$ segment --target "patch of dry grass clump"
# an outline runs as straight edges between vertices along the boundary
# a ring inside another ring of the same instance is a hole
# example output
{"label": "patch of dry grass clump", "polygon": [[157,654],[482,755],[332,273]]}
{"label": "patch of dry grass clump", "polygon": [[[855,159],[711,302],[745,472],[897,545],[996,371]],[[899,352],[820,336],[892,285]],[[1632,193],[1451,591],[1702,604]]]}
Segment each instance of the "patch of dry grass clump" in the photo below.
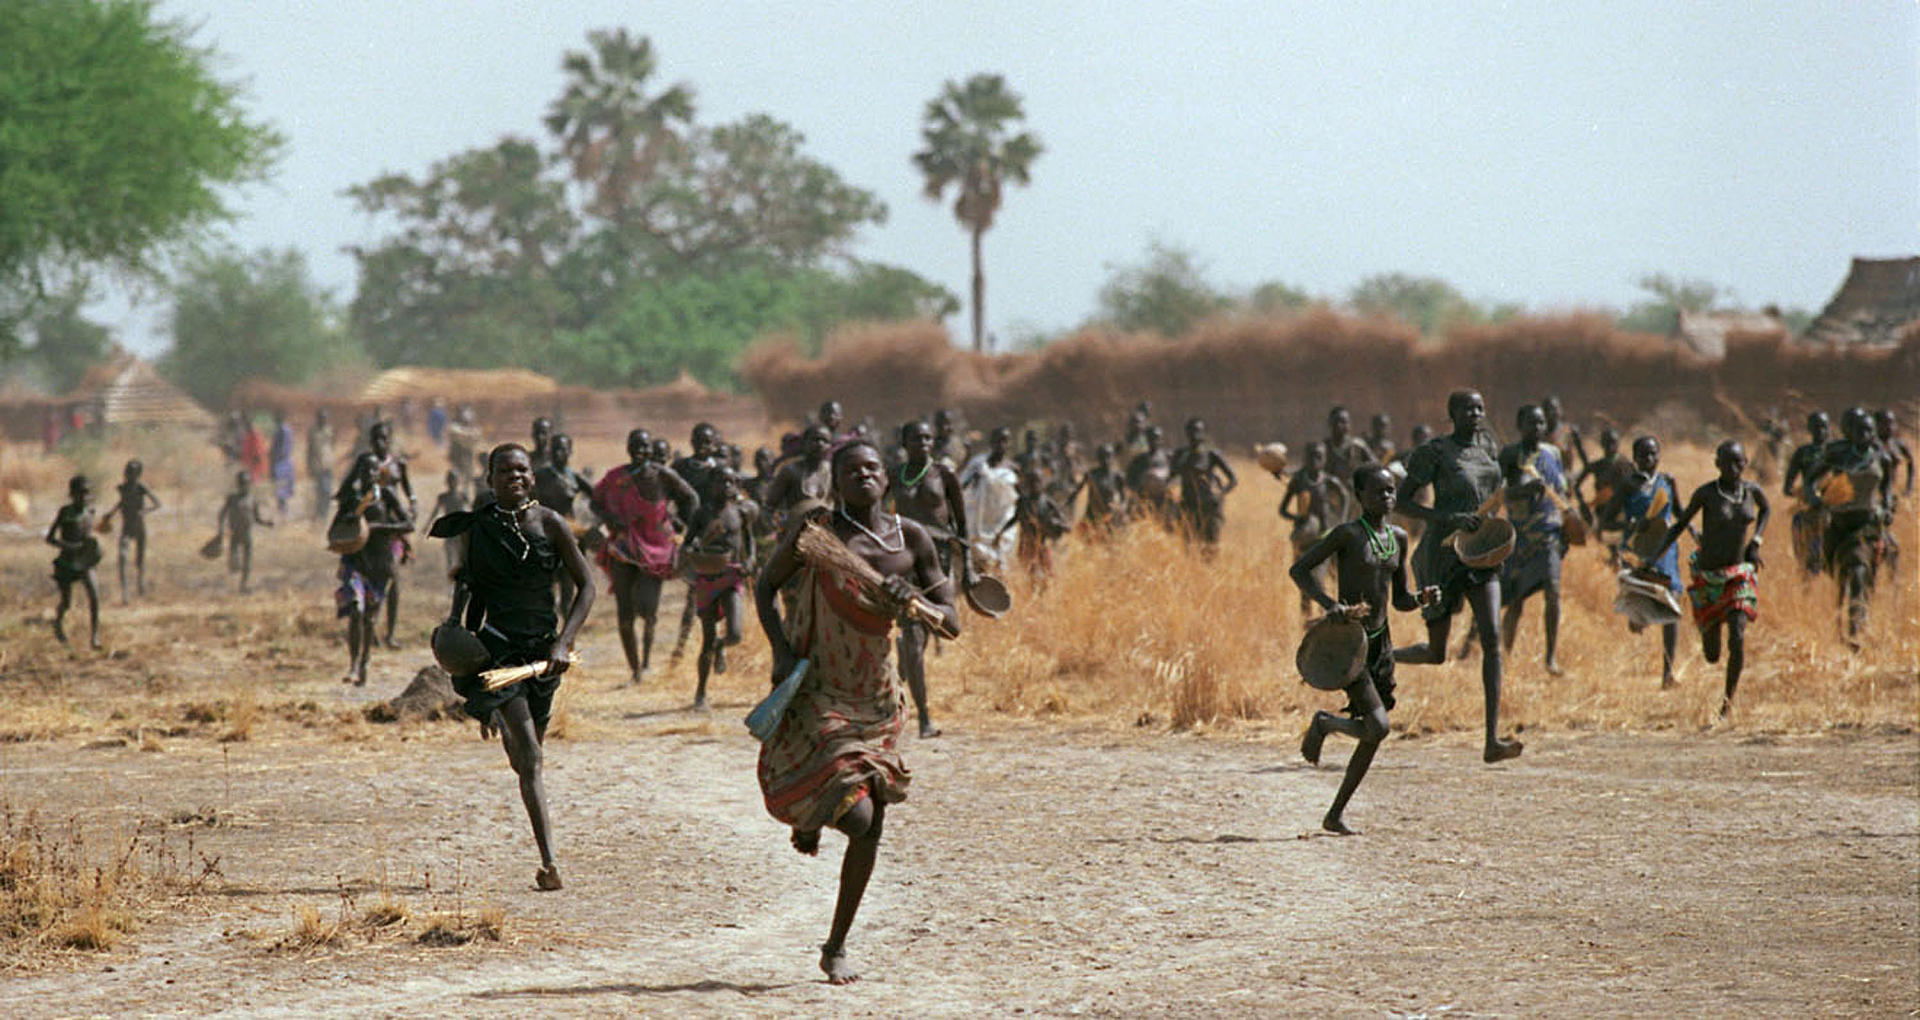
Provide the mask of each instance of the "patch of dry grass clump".
{"label": "patch of dry grass clump", "polygon": [[158,909],[162,904],[200,893],[209,881],[220,876],[219,859],[196,853],[190,833],[183,851],[145,822],[125,837],[91,838],[74,819],[62,825],[47,824],[37,811],[19,812],[8,802],[0,804],[0,959],[18,959],[39,949],[104,950],[118,945],[137,926],[141,917]]}
{"label": "patch of dry grass clump", "polygon": [[464,881],[458,882],[450,892],[435,894],[429,874],[425,888],[428,905],[420,910],[382,882],[372,903],[360,905],[353,889],[343,883],[330,916],[313,902],[292,904],[292,930],[271,943],[267,952],[278,954],[304,954],[355,944],[368,944],[384,941],[408,941],[428,946],[451,947],[480,942],[503,942],[507,936],[505,909],[488,903],[474,909],[466,905]]}

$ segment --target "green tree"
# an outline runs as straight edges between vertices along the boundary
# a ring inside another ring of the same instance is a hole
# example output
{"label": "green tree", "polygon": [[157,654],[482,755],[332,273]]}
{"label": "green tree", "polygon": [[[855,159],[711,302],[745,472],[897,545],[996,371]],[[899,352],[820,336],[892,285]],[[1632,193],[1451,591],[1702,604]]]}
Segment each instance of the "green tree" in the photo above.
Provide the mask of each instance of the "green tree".
{"label": "green tree", "polygon": [[1205,280],[1203,268],[1192,251],[1155,240],[1149,244],[1146,260],[1138,265],[1109,267],[1109,276],[1099,293],[1100,316],[1115,327],[1130,331],[1153,331],[1170,338],[1180,337],[1201,320],[1230,307],[1233,302]]}
{"label": "green tree", "polygon": [[246,257],[229,251],[196,256],[185,265],[172,294],[171,347],[160,363],[161,372],[208,406],[223,407],[236,383],[255,378],[286,384],[305,383],[324,371],[364,359],[342,328],[327,296],[313,283],[303,256],[292,249],[281,251],[262,250]]}
{"label": "green tree", "polygon": [[565,186],[544,173],[546,162],[533,143],[507,137],[491,148],[468,151],[434,164],[420,180],[394,173],[346,191],[368,214],[391,217],[398,231],[376,246],[348,248],[360,265],[360,282],[349,311],[352,328],[378,363],[455,366],[507,364],[538,368],[553,331],[566,323],[574,302],[561,283],[562,264],[574,251],[579,223],[566,203]]}
{"label": "green tree", "polygon": [[1305,309],[1314,303],[1312,296],[1305,291],[1279,281],[1270,281],[1257,286],[1247,295],[1246,304],[1249,310],[1257,314],[1273,315]]}
{"label": "green tree", "polygon": [[[676,155],[663,162],[653,180],[637,190],[635,208],[612,229],[643,233],[671,273],[688,267],[705,268],[737,258],[769,259],[786,266],[811,265],[827,255],[841,254],[860,226],[885,222],[887,208],[873,193],[846,183],[831,167],[803,153],[804,134],[768,115],[756,114],[713,129],[698,129]],[[644,249],[646,245],[626,244],[624,250]]]}
{"label": "green tree", "polygon": [[970,234],[972,270],[972,338],[975,351],[984,350],[984,278],[982,264],[982,237],[992,225],[1001,203],[1003,182],[1029,184],[1031,166],[1043,150],[1037,135],[1015,129],[1025,119],[1020,96],[1008,89],[1003,76],[995,74],[976,74],[963,83],[946,82],[940,95],[927,103],[922,120],[923,148],[911,157],[924,179],[926,197],[939,202],[949,186],[958,189],[953,212]]}
{"label": "green tree", "polygon": [[1617,322],[1621,329],[1669,336],[1677,329],[1680,311],[1699,312],[1716,309],[1728,293],[1717,285],[1704,280],[1672,278],[1663,273],[1653,273],[1641,277],[1636,284],[1649,295],[1647,299],[1633,305]]}
{"label": "green tree", "polygon": [[1349,306],[1358,313],[1396,317],[1420,330],[1425,336],[1436,336],[1455,323],[1482,321],[1485,317],[1481,310],[1446,281],[1432,277],[1417,277],[1402,273],[1387,273],[1368,277],[1355,286],[1349,296]]}
{"label": "green tree", "polygon": [[111,333],[107,328],[86,318],[81,311],[91,296],[90,284],[84,276],[72,280],[66,287],[37,304],[27,319],[27,329],[34,339],[24,358],[43,379],[52,392],[65,393],[78,384],[89,368],[106,358],[112,349]]}
{"label": "green tree", "polygon": [[589,51],[567,51],[561,65],[567,81],[563,94],[551,104],[543,123],[560,144],[558,157],[569,165],[574,179],[590,189],[589,213],[621,222],[634,202],[634,190],[651,180],[657,167],[680,152],[683,133],[692,126],[695,99],[691,87],[678,83],[656,94],[649,93],[649,83],[659,66],[649,37],[632,38],[624,28],[588,32]]}
{"label": "green tree", "polygon": [[221,188],[264,177],[282,141],[274,131],[244,116],[235,87],[215,79],[209,68],[214,54],[193,44],[190,28],[159,19],[150,0],[10,0],[0,14],[0,356],[18,349],[20,318],[46,294],[50,280],[94,267],[137,278],[155,278],[167,256],[178,254],[203,228],[229,215]]}

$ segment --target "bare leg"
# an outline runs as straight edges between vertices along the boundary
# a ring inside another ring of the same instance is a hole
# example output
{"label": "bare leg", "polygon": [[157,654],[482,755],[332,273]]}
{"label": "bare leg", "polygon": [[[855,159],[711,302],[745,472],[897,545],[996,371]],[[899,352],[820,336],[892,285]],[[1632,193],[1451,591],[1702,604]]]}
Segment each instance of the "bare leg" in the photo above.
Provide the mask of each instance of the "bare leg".
{"label": "bare leg", "polygon": [[693,629],[696,617],[696,601],[694,587],[690,575],[682,575],[688,582],[678,631],[670,659],[670,663],[677,663],[682,659],[689,635]]}
{"label": "bare leg", "polygon": [[846,958],[844,945],[873,869],[884,823],[884,806],[873,796],[862,799],[835,826],[850,837],[843,861],[837,902],[829,939],[821,947],[820,965],[830,984],[839,985],[850,983],[858,979]]}
{"label": "bare leg", "polygon": [[632,601],[635,612],[639,615],[643,623],[639,665],[636,677],[644,676],[649,670],[663,583],[662,579],[636,571],[633,586]]}
{"label": "bare leg", "polygon": [[129,538],[126,534],[124,528],[117,546],[117,568],[120,602],[123,606],[128,603],[127,571]]}
{"label": "bare leg", "polygon": [[1358,719],[1318,711],[1311,722],[1307,741],[1303,741],[1303,755],[1317,765],[1321,741],[1327,733],[1339,733],[1354,737],[1360,742],[1349,760],[1342,782],[1322,824],[1327,831],[1342,835],[1357,834],[1344,824],[1343,811],[1369,768],[1378,746],[1388,735],[1388,718],[1370,676],[1348,688],[1354,703],[1364,714]]}
{"label": "bare leg", "polygon": [[1520,623],[1523,617],[1524,598],[1503,605],[1501,617],[1501,635],[1503,652],[1510,654],[1513,649]]}
{"label": "bare leg", "polygon": [[236,550],[240,564],[240,573],[239,592],[243,594],[248,592],[249,588],[252,548],[250,537],[240,544],[240,548]]}
{"label": "bare leg", "polygon": [[1451,628],[1452,615],[1427,620],[1428,638],[1426,642],[1395,648],[1393,654],[1395,662],[1413,664],[1443,664],[1446,660],[1446,650]]}
{"label": "bare leg", "polygon": [[1557,651],[1558,633],[1561,616],[1561,595],[1558,583],[1551,583],[1544,590],[1543,620],[1545,629],[1545,669],[1551,676],[1560,676],[1563,672],[1557,661]]}
{"label": "bare leg", "polygon": [[562,888],[554,857],[541,771],[543,756],[541,736],[537,731],[525,699],[517,697],[505,704],[495,715],[509,761],[518,778],[522,799],[530,821],[541,862],[536,878],[538,888],[549,891]]}
{"label": "bare leg", "polygon": [[630,673],[630,683],[637,685],[641,679],[641,669],[634,626],[636,614],[633,593],[636,571],[625,565],[615,565],[610,575],[611,585],[616,602],[617,618],[617,628],[623,651]]}
{"label": "bare leg", "polygon": [[99,600],[94,572],[90,569],[80,582],[87,597],[88,602],[90,637],[90,648],[98,651],[101,647],[98,633],[99,625]]}
{"label": "bare leg", "polygon": [[64,645],[68,640],[63,626],[64,617],[71,605],[72,587],[73,581],[66,581],[59,584],[60,595],[52,627],[53,631],[58,641]]}
{"label": "bare leg", "polygon": [[349,649],[349,667],[342,682],[352,683],[360,671],[364,653],[363,618],[365,614],[356,610],[349,616],[347,634]]}
{"label": "bare leg", "polygon": [[702,636],[696,664],[697,676],[696,698],[694,704],[694,709],[703,709],[707,707],[706,687],[713,664],[714,657],[719,648],[717,632],[717,621],[708,614],[702,613],[700,617]]}
{"label": "bare leg", "polygon": [[400,579],[396,568],[396,574],[389,580],[386,601],[385,628],[384,645],[390,649],[395,649],[399,647],[395,639],[395,632],[400,600]]}
{"label": "bare leg", "polygon": [[1746,618],[1742,613],[1734,612],[1729,614],[1725,622],[1728,659],[1726,668],[1725,687],[1720,712],[1721,717],[1728,715],[1744,666],[1744,633]]}
{"label": "bare leg", "polygon": [[136,540],[136,555],[135,559],[136,571],[136,593],[144,597],[146,593],[144,581],[144,565],[147,548],[147,536],[143,530]]}
{"label": "bare leg", "polygon": [[1481,669],[1485,712],[1485,742],[1483,760],[1491,763],[1518,756],[1524,748],[1520,741],[1502,741],[1497,735],[1499,709],[1503,672],[1503,659],[1498,622],[1500,610],[1500,595],[1497,582],[1490,581],[1467,590],[1467,601],[1472,611],[1482,653]]}
{"label": "bare leg", "polygon": [[[1672,688],[1675,684],[1673,672],[1677,642],[1678,624],[1664,624],[1661,628],[1662,662],[1662,688]],[[1709,655],[1710,662],[1713,656]]]}
{"label": "bare leg", "polygon": [[931,724],[927,700],[925,673],[925,653],[929,634],[926,628],[916,623],[906,623],[900,627],[897,641],[899,656],[899,672],[906,682],[918,713],[919,733],[922,738],[938,737],[940,731]]}

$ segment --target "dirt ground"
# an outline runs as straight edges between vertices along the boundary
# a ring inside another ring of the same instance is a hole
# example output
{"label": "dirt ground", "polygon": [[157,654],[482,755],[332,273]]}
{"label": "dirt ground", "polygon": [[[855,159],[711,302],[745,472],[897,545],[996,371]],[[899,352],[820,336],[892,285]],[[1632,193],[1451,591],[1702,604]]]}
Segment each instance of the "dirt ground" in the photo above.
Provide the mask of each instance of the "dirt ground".
{"label": "dirt ground", "polygon": [[[1539,736],[1520,762],[1485,768],[1465,738],[1391,741],[1348,815],[1366,834],[1341,840],[1315,832],[1346,750],[1335,741],[1318,771],[1269,743],[1002,724],[909,743],[913,797],[890,815],[880,866],[851,944],[866,978],[851,989],[825,986],[813,963],[832,908],[839,839],[815,861],[796,856],[758,802],[741,701],[704,714],[629,712],[608,738],[557,743],[548,758],[566,890],[535,893],[531,842],[499,750],[452,729],[402,743],[179,744],[163,754],[60,743],[8,746],[0,760],[8,797],[101,818],[208,818],[196,845],[222,859],[219,887],[152,921],[119,951],[64,956],[4,980],[11,1015],[709,1015],[1357,1015],[1722,1014],[1898,1015],[1920,1008],[1916,747],[1912,737]],[[506,909],[507,941],[446,949],[362,938],[301,954],[273,951],[301,902],[335,911],[341,889],[424,900],[429,882]]]}

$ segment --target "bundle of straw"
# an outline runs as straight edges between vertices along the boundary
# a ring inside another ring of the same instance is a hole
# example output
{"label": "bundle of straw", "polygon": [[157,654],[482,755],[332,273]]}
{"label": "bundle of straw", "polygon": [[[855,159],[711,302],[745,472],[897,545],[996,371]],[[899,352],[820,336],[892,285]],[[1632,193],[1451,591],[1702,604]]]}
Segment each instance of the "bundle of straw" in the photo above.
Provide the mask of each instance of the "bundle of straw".
{"label": "bundle of straw", "polygon": [[927,627],[938,636],[951,639],[958,636],[948,625],[945,615],[935,605],[916,595],[908,599],[904,606],[884,588],[884,576],[865,559],[850,549],[837,535],[817,521],[808,521],[796,537],[796,551],[810,566],[834,570],[855,580],[857,587],[857,598],[862,608],[877,615],[893,618],[903,615]]}

